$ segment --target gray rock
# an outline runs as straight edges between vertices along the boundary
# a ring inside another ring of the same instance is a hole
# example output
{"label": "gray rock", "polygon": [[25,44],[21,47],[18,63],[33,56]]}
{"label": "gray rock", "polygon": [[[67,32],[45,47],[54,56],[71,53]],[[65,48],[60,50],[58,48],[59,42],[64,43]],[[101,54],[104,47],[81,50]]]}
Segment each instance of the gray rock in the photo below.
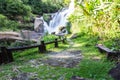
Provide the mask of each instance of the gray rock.
{"label": "gray rock", "polygon": [[71,80],[87,80],[83,78],[78,76],[73,76],[72,75]]}

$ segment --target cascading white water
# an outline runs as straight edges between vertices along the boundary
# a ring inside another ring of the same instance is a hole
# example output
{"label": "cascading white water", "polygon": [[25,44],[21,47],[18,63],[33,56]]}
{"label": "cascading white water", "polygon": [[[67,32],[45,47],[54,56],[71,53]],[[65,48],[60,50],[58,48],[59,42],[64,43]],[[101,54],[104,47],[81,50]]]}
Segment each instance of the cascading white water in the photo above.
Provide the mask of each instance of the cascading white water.
{"label": "cascading white water", "polygon": [[47,22],[44,21],[43,17],[39,18],[43,20],[44,24],[43,24],[45,31],[48,31],[48,33],[56,32],[57,29],[61,26],[66,26],[67,22],[68,22],[67,18],[68,18],[70,14],[74,12],[74,0],[71,0],[71,3],[70,3],[68,8],[64,8],[64,9],[57,11],[59,12],[54,13],[51,15],[51,19],[48,25]]}

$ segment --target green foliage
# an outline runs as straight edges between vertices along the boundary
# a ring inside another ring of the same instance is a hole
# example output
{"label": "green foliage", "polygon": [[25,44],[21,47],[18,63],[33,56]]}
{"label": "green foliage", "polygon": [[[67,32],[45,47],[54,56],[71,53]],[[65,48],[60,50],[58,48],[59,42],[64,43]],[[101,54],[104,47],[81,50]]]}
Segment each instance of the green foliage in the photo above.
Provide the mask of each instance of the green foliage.
{"label": "green foliage", "polygon": [[43,14],[43,16],[44,20],[48,23],[51,19],[51,15],[49,14]]}
{"label": "green foliage", "polygon": [[65,5],[68,5],[70,2],[70,0],[64,0]]}
{"label": "green foliage", "polygon": [[[70,80],[72,76],[79,76],[89,80],[112,80],[110,76],[108,74],[109,69],[110,69],[114,66],[113,62],[108,61],[104,60],[102,60],[99,58],[101,54],[98,54],[98,50],[97,52],[96,49],[93,45],[92,43],[96,41],[96,37],[94,40],[94,38],[90,40],[90,38],[88,38],[88,36],[80,37],[76,38],[78,39],[74,39],[74,44],[73,46],[66,44],[69,46],[65,47],[65,43],[64,45],[62,44],[59,45],[59,48],[52,48],[51,50],[51,46],[48,50],[56,52],[60,52],[64,51],[70,46],[72,50],[82,50],[82,55],[84,56],[82,60],[80,60],[80,62],[77,66],[73,68],[55,67],[54,67],[44,64],[44,60],[48,59],[48,54],[50,53],[44,54],[39,54],[38,50],[37,48],[33,49],[26,50],[22,51],[14,52],[14,57],[15,61],[11,63],[3,65],[0,66],[1,69],[0,78],[1,76],[0,80],[6,80],[9,78],[6,76],[14,77],[20,74],[16,72],[13,72],[13,70],[17,68],[17,70],[18,70],[23,73],[28,73],[35,74],[34,78],[37,78],[35,77],[45,80],[51,79],[53,80],[57,80],[62,79],[62,78],[66,80]],[[88,46],[85,45],[89,43],[91,44]],[[98,58],[95,58],[96,57]]]}
{"label": "green foliage", "polygon": [[70,19],[70,21],[77,24],[77,25],[74,26],[77,26],[78,25],[79,26],[80,24],[80,28],[84,28],[85,30],[82,31],[82,29],[80,29],[81,32],[86,31],[83,33],[85,33],[91,36],[99,36],[101,39],[106,38],[114,38],[118,36],[115,36],[119,34],[118,33],[116,33],[120,31],[119,27],[119,23],[117,22],[119,19],[119,15],[120,11],[118,10],[119,8],[119,3],[115,1],[105,1],[101,2],[100,0],[91,1],[87,0],[89,1],[82,1],[84,2],[80,4],[76,4],[78,5],[75,12],[76,12],[77,15],[72,15]]}
{"label": "green foliage", "polygon": [[19,18],[19,16],[29,16],[31,12],[31,8],[29,6],[22,4],[24,3],[20,0],[3,0],[5,1],[1,0],[0,1],[0,7],[1,5],[0,9],[0,13],[4,14],[6,16],[10,19],[15,19],[15,20]]}
{"label": "green foliage", "polygon": [[[22,0],[24,4],[26,4],[30,6],[32,10],[32,13],[42,15],[44,13],[51,13],[55,12],[61,8],[62,6],[63,8],[63,0],[59,1],[61,0],[53,0],[55,1],[51,0]],[[53,3],[54,1],[54,5]]]}
{"label": "green foliage", "polygon": [[31,9],[30,6],[26,5],[25,6],[21,0],[3,0],[5,1],[1,0],[0,1],[0,27],[1,25],[0,30],[7,30],[5,29],[10,30],[15,30],[19,29],[17,28],[19,25],[18,21],[21,21],[19,22],[26,20],[27,21],[31,18],[27,18],[30,17],[31,13]]}
{"label": "green foliage", "polygon": [[113,41],[111,48],[110,46],[111,50],[120,52],[120,38],[118,38],[113,40],[114,42]]}
{"label": "green foliage", "polygon": [[57,38],[59,37],[51,34],[47,34],[46,36],[43,36],[42,40],[46,42],[47,42],[53,41]]}
{"label": "green foliage", "polygon": [[80,76],[88,78],[94,80],[113,80],[109,78],[111,77],[109,75],[108,77],[108,72],[110,69],[110,65],[112,67],[113,66],[111,62],[107,61],[101,61],[87,60],[83,60],[82,62],[81,60],[80,68],[76,69],[76,73],[75,71],[74,74],[80,75]]}
{"label": "green foliage", "polygon": [[16,22],[11,20],[6,19],[8,18],[7,17],[1,14],[0,15],[0,28],[1,32],[3,30],[16,30],[16,26],[20,25]]}
{"label": "green foliage", "polygon": [[[42,9],[43,13],[52,13],[57,11],[63,7],[63,0],[59,1],[61,0],[42,0],[43,4]],[[53,3],[54,1],[54,5]]]}
{"label": "green foliage", "polygon": [[[51,13],[55,12],[60,9],[64,6],[63,0],[53,0],[55,1],[51,0],[0,0],[0,21],[4,21],[2,23],[0,22],[1,23],[0,26],[2,26],[0,30],[8,29],[12,29],[15,28],[15,30],[18,29],[19,25],[17,24],[20,23],[20,25],[24,25],[28,22],[30,22],[30,20],[33,15],[33,14],[42,15],[44,14],[42,13]],[[3,18],[7,18],[5,19],[3,20]],[[53,3],[54,1],[54,5]],[[9,25],[9,28],[8,27]]]}
{"label": "green foliage", "polygon": [[72,26],[70,22],[68,22],[66,27],[69,35],[70,33],[71,35],[71,30],[70,30]]}
{"label": "green foliage", "polygon": [[[80,2],[82,3],[77,3],[76,5],[76,9],[74,13],[77,15],[74,15],[73,13],[69,19],[72,23],[72,25],[73,29],[72,27],[73,32],[79,32],[84,36],[85,35],[93,37],[98,37],[98,42],[97,40],[98,44],[100,40],[101,43],[107,42],[105,41],[109,41],[107,45],[105,45],[113,48],[111,49],[115,49],[114,50],[116,49],[119,50],[120,48],[118,46],[120,45],[114,45],[114,48],[112,44],[111,46],[110,43],[113,44],[119,44],[119,41],[115,41],[115,40],[120,38],[120,10],[119,11],[120,7],[120,1],[118,0],[113,0],[115,1],[109,0],[110,1],[106,0],[103,1],[99,0],[87,0],[85,1]],[[77,28],[77,30],[78,31],[75,31],[76,29],[73,28]]]}

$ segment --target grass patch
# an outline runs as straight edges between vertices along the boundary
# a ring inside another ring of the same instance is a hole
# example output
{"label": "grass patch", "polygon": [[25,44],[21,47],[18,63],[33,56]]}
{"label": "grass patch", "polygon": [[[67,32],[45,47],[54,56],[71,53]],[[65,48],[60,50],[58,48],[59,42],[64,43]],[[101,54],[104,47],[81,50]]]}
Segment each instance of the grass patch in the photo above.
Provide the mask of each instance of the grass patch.
{"label": "grass patch", "polygon": [[[38,52],[38,48],[35,48],[22,51],[14,52],[14,57],[15,61],[11,63],[7,64],[4,64],[0,66],[0,72],[1,70],[0,77],[1,77],[0,80],[8,80],[10,76],[11,77],[16,76],[20,73],[16,73],[13,71],[16,66],[21,72],[28,73],[33,73],[38,75],[31,77],[31,80],[35,77],[39,77],[42,80],[49,80],[47,79],[56,80],[61,80],[59,79],[67,80],[71,80],[69,79],[73,76],[80,76],[88,79],[95,80],[112,80],[112,78],[108,75],[108,71],[114,66],[114,63],[106,60],[105,57],[105,55],[101,55],[95,46],[96,43],[97,45],[97,38],[90,38],[86,36],[81,36],[77,38],[73,40],[71,40],[75,43],[71,45],[67,44],[60,43],[58,48],[54,48],[54,44],[47,45],[47,48],[48,52],[44,53],[40,53]],[[82,54],[84,57],[76,67],[72,68],[54,67],[47,65],[43,64],[41,61],[42,60],[47,59],[47,53],[48,55],[50,50],[51,51],[58,52],[63,51],[68,49],[77,50],[81,50]],[[39,66],[37,66],[33,63],[28,62],[31,60],[35,60],[39,62],[38,63]]]}
{"label": "grass patch", "polygon": [[77,71],[73,73],[79,76],[85,77],[89,79],[96,80],[113,80],[109,77],[111,76],[108,76],[108,72],[113,65],[111,62],[103,60],[101,61],[97,61],[88,59],[84,59],[83,61],[82,59],[80,66],[79,64],[79,68],[77,68],[73,71]]}

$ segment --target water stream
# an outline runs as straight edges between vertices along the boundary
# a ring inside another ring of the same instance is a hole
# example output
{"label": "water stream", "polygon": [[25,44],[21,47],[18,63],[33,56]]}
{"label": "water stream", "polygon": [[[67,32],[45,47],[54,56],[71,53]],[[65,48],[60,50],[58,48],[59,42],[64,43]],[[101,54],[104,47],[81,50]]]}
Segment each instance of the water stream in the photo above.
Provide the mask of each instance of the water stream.
{"label": "water stream", "polygon": [[46,22],[45,21],[43,18],[44,17],[36,18],[34,25],[35,30],[36,29],[41,27],[39,26],[41,19],[43,21],[43,25],[42,23],[45,33],[47,31],[49,33],[56,32],[58,28],[62,26],[66,26],[68,21],[69,20],[67,20],[70,15],[74,12],[74,0],[71,0],[71,1],[68,8],[62,8],[64,9],[57,11],[59,12],[53,13],[51,15],[51,19],[48,23]]}

